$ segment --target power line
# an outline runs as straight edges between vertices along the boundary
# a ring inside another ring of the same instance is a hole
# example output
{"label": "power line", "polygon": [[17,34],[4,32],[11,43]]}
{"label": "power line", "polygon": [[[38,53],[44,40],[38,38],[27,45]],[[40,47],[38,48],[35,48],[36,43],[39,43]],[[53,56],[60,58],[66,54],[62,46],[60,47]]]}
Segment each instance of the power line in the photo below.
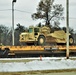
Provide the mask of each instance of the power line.
{"label": "power line", "polygon": [[[29,13],[29,14],[33,12],[30,12],[26,11],[15,9],[13,10],[20,12]],[[4,10],[0,10],[1,11],[9,11],[13,9],[2,9]]]}
{"label": "power line", "polygon": [[[16,9],[14,10],[20,12],[31,14],[33,13],[31,12],[25,11]],[[2,9],[4,10],[0,10],[1,11],[9,11],[13,9]],[[75,17],[69,17],[69,19],[76,19]],[[65,16],[64,18],[66,18]]]}
{"label": "power line", "polygon": [[76,19],[76,18],[72,17],[69,18],[72,19]]}
{"label": "power line", "polygon": [[1,11],[8,11],[12,9],[2,9],[4,10],[0,10]]}
{"label": "power line", "polygon": [[14,10],[17,11],[27,13],[33,13],[31,12],[25,11],[16,9]]}
{"label": "power line", "polygon": [[[69,19],[76,19],[75,17],[69,17]],[[65,16],[64,18],[66,18]]]}

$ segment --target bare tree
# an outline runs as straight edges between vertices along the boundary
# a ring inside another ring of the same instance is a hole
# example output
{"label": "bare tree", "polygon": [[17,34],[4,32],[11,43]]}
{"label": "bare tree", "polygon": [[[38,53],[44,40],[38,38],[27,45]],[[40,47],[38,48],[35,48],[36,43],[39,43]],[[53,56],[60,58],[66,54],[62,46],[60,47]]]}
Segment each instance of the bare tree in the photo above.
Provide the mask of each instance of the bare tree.
{"label": "bare tree", "polygon": [[3,43],[1,44],[6,45],[8,40],[8,34],[9,28],[4,25],[0,25],[0,43]]}

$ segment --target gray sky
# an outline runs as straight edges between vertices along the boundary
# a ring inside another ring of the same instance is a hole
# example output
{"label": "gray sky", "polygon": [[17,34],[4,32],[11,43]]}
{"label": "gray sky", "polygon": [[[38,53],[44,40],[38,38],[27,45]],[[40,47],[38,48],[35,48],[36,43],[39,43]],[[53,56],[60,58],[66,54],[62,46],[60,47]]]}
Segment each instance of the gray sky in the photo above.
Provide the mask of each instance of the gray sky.
{"label": "gray sky", "polygon": [[[16,28],[16,24],[21,23],[19,24],[23,25],[27,27],[31,25],[35,25],[39,23],[40,20],[32,20],[31,15],[31,14],[35,12],[37,7],[38,3],[40,0],[17,0],[17,2],[15,4],[15,10],[16,8],[15,13],[15,26]],[[0,24],[2,24],[8,26],[12,26],[12,9],[11,11],[12,5],[12,0],[0,0]],[[69,0],[70,6],[70,27],[74,28],[76,31],[75,27],[76,29],[76,15],[75,17],[76,13],[76,1],[74,0]],[[66,6],[65,8],[66,4],[66,0],[55,0],[55,3],[59,4],[63,4],[64,10],[64,16],[66,17]],[[65,20],[61,22],[61,26],[66,26],[66,19]],[[18,11],[19,10],[21,11]]]}

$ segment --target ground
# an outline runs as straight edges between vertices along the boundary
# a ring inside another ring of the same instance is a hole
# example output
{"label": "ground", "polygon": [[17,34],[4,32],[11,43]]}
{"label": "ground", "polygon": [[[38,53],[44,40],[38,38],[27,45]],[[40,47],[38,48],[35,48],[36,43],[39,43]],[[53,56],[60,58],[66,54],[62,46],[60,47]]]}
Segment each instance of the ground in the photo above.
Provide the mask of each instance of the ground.
{"label": "ground", "polygon": [[13,58],[7,59],[8,58],[4,59],[0,59],[0,75],[76,75],[76,58],[71,59],[67,59],[62,57],[63,58],[58,57],[60,58],[57,58],[53,57],[55,58],[49,57],[47,58],[42,58],[42,60],[39,59],[41,58],[30,58],[32,59],[28,58],[21,58],[17,59],[19,58],[15,59],[11,59]]}
{"label": "ground", "polygon": [[76,75],[76,70],[71,70],[61,71],[57,71],[53,70],[55,71],[39,71],[27,72],[4,72],[6,73],[1,72],[0,75]]}

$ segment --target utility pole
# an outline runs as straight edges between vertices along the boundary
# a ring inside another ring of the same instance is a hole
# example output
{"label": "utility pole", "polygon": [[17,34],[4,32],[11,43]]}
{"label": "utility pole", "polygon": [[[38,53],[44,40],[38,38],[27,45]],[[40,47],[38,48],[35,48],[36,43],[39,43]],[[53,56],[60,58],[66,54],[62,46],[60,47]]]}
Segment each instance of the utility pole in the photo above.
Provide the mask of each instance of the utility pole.
{"label": "utility pole", "polygon": [[14,47],[14,2],[16,2],[16,0],[13,0],[12,3],[12,44]]}
{"label": "utility pole", "polygon": [[66,0],[66,25],[67,29],[66,27],[67,31],[67,38],[66,49],[67,47],[66,54],[66,58],[69,59],[69,0]]}

